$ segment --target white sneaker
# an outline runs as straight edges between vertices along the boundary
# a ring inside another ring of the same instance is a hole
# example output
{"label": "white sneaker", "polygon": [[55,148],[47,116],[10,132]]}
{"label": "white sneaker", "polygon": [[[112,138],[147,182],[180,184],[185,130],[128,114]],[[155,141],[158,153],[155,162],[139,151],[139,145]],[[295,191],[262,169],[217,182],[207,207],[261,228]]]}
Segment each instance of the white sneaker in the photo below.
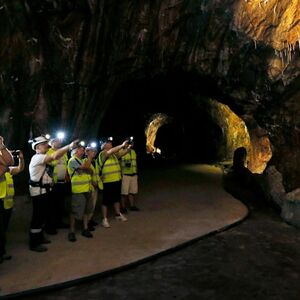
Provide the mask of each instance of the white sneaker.
{"label": "white sneaker", "polygon": [[120,214],[115,216],[116,219],[120,221],[124,221],[123,222],[127,221],[127,218],[123,215],[120,213]]}
{"label": "white sneaker", "polygon": [[109,222],[108,222],[107,218],[104,218],[102,221],[102,226],[106,228],[109,228],[110,226]]}

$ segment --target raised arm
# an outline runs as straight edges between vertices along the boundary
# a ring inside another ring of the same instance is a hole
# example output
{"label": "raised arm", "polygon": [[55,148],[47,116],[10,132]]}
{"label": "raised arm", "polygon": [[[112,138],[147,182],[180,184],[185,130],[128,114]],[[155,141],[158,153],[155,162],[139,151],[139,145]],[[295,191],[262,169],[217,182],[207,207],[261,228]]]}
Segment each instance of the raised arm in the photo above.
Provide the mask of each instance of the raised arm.
{"label": "raised arm", "polygon": [[49,155],[47,153],[47,155],[44,160],[44,163],[48,163],[54,160],[56,160],[63,156],[64,154],[73,148],[75,148],[79,142],[79,140],[75,140],[69,144],[61,148],[60,148],[53,153]]}
{"label": "raised arm", "polygon": [[5,173],[8,169],[8,167],[1,164],[0,165],[0,176],[4,175]]}
{"label": "raised arm", "polygon": [[91,174],[93,173],[93,171],[91,167],[91,165],[92,161],[95,156],[95,153],[93,152],[88,152],[87,160],[85,160],[83,164],[79,166],[79,170],[80,169],[87,172]]}
{"label": "raised arm", "polygon": [[120,158],[130,152],[130,151],[132,147],[132,145],[129,145],[125,148],[121,148],[115,155],[118,157],[116,158]]}
{"label": "raised arm", "polygon": [[125,140],[123,143],[106,151],[103,151],[103,154],[104,158],[107,158],[109,155],[117,153],[121,150],[128,147],[128,140]]}
{"label": "raised arm", "polygon": [[4,144],[4,140],[2,136],[0,136],[0,145],[1,159],[0,163],[6,166],[9,166],[14,164],[14,160],[12,155],[10,151],[8,150]]}
{"label": "raised arm", "polygon": [[24,169],[24,157],[22,152],[20,151],[18,158],[19,158],[19,162],[18,166],[14,167],[9,167],[9,168],[11,175],[16,175],[23,171]]}

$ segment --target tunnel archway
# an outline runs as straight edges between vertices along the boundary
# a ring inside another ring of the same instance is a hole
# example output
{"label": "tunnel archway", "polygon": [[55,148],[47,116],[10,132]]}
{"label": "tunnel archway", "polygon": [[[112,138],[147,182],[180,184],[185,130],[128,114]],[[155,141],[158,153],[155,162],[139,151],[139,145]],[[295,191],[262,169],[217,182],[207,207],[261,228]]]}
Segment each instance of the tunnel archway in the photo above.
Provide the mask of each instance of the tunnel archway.
{"label": "tunnel archway", "polygon": [[[252,162],[256,159],[252,153],[259,157],[260,138],[256,139],[256,145],[251,145],[251,139],[257,136],[248,132],[245,122],[234,113],[229,107],[214,99],[221,100],[226,102],[226,98],[210,78],[204,78],[192,72],[172,72],[142,79],[130,80],[124,82],[113,96],[110,106],[101,124],[99,135],[113,135],[119,143],[127,136],[136,136],[136,148],[143,157],[147,157],[146,150],[147,141],[145,135],[145,129],[156,114],[160,113],[168,115],[168,121],[158,129],[155,141],[157,147],[162,149],[162,158],[178,162],[211,163],[232,159],[234,148],[245,146],[249,152],[249,160],[256,169],[259,164]],[[270,145],[267,138],[266,147],[270,153]],[[268,156],[267,161],[272,157]]]}

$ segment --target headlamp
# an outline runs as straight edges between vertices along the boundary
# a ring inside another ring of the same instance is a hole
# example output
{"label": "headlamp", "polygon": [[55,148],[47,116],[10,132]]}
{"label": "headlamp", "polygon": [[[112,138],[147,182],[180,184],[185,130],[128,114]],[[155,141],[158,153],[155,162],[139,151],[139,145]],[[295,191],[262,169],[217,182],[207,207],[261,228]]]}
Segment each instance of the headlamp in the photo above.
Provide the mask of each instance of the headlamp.
{"label": "headlamp", "polygon": [[65,133],[62,131],[58,131],[60,132],[57,132],[56,136],[58,139],[63,140],[65,137]]}

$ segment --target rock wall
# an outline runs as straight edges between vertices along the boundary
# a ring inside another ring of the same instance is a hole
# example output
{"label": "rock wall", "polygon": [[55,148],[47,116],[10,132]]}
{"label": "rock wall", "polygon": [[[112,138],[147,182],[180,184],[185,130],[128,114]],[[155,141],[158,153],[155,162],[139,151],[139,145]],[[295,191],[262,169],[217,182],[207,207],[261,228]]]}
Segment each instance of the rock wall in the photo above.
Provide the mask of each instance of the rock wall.
{"label": "rock wall", "polygon": [[[296,161],[300,161],[299,153],[300,129],[299,110],[300,94],[298,90],[300,81],[299,37],[300,27],[299,1],[279,0],[198,0],[145,0],[141,1],[93,0],[0,0],[0,99],[1,103],[0,128],[11,145],[18,145],[25,142],[31,134],[35,135],[59,127],[63,127],[76,135],[94,136],[101,127],[101,121],[119,86],[128,80],[153,77],[158,74],[163,75],[175,69],[188,73],[192,72],[199,75],[199,95],[203,88],[201,78],[213,81],[218,91],[217,100],[226,104],[252,128],[263,128],[267,134],[273,147],[272,163],[282,173],[285,189],[289,191],[299,186],[300,174]],[[213,90],[211,97],[216,99]]]}

